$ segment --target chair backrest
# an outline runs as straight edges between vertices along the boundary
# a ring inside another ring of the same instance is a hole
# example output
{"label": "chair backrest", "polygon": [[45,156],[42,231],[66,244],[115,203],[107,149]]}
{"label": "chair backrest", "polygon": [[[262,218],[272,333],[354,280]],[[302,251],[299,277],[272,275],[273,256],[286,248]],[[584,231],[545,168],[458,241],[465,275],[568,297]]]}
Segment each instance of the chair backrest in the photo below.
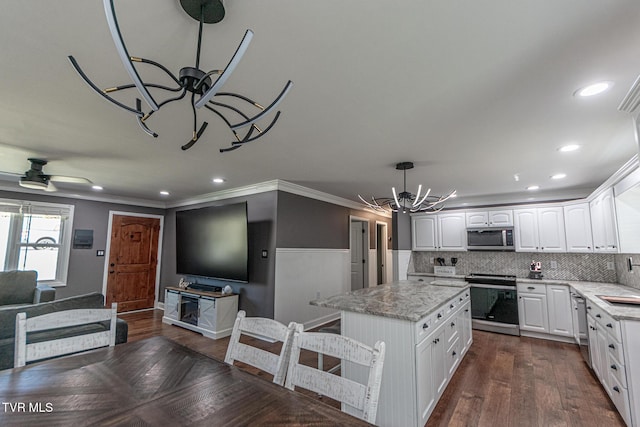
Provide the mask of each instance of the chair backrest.
{"label": "chair backrest", "polygon": [[[232,365],[236,360],[253,366],[273,375],[273,382],[280,385],[284,385],[284,380],[287,370],[293,334],[296,324],[292,321],[288,327],[274,319],[254,317],[246,317],[246,312],[241,310],[237,315],[225,358],[225,362]],[[242,334],[263,340],[275,340],[283,342],[282,347],[279,355],[239,342]]]}
{"label": "chair backrest", "polygon": [[[24,366],[26,362],[68,354],[105,346],[114,346],[116,335],[117,304],[113,303],[110,309],[93,308],[85,309],[75,309],[55,312],[39,316],[27,318],[26,313],[22,312],[16,315],[16,325],[14,367]],[[35,332],[95,323],[109,321],[109,330],[102,331],[32,343],[27,344],[27,333]]]}
{"label": "chair backrest", "polygon": [[[376,418],[385,352],[385,343],[381,341],[376,342],[373,348],[351,338],[330,333],[303,332],[300,324],[294,334],[288,371],[285,386],[293,391],[296,386],[316,392],[339,401],[356,409],[361,413],[360,418],[373,424]],[[299,363],[301,349],[324,354],[338,358],[342,360],[368,367],[368,375],[366,385],[361,383],[308,366]]]}

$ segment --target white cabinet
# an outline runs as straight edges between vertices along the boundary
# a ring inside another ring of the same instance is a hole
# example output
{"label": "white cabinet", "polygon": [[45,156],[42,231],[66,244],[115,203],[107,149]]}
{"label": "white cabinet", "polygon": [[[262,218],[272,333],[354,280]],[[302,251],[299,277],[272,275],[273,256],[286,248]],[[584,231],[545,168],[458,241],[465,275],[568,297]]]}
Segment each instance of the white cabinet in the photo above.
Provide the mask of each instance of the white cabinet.
{"label": "white cabinet", "polygon": [[439,241],[438,250],[455,250],[460,251],[466,249],[466,236],[465,217],[463,213],[452,213],[448,214],[441,214],[437,215],[438,223],[438,235]]}
{"label": "white cabinet", "polygon": [[564,206],[564,216],[567,252],[573,252],[577,253],[588,252],[593,252],[593,243],[591,225],[591,217],[589,203],[581,203]]}
{"label": "white cabinet", "polygon": [[471,228],[494,227],[508,227],[513,226],[513,210],[491,210],[489,211],[474,211],[466,212],[466,227]]}
{"label": "white cabinet", "polygon": [[543,333],[549,333],[548,315],[546,294],[519,293],[518,298],[518,304],[520,327],[521,331],[527,331]]}
{"label": "white cabinet", "polygon": [[525,252],[566,252],[564,219],[562,207],[547,207],[545,208],[536,208],[520,209],[514,210],[515,237],[516,251]]}
{"label": "white cabinet", "polygon": [[573,332],[574,328],[570,294],[568,286],[562,285],[547,285],[546,289],[549,326],[549,333],[562,336],[573,337]]}
{"label": "white cabinet", "polygon": [[434,353],[434,346],[438,345],[431,340],[424,339],[416,348],[416,372],[417,394],[417,401],[420,425],[425,425],[436,403],[436,393],[434,383],[433,361]]}
{"label": "white cabinet", "polygon": [[461,251],[466,250],[466,237],[465,216],[463,212],[434,215],[416,215],[411,217],[412,229],[412,250],[426,250],[430,251],[441,250],[452,250]]}
{"label": "white cabinet", "polygon": [[[217,339],[231,335],[232,330],[238,310],[238,295],[223,295],[219,293],[189,289],[188,291],[178,288],[165,288],[165,296],[164,315],[162,319],[163,323],[175,325],[198,332],[207,337]],[[197,309],[190,308],[197,303]]]}
{"label": "white cabinet", "polygon": [[437,217],[434,215],[425,216],[411,216],[412,234],[412,250],[430,250],[432,251],[437,249]]}
{"label": "white cabinet", "polygon": [[615,203],[613,195],[613,189],[608,189],[591,201],[590,206],[591,219],[592,223],[593,244],[595,252],[618,253],[618,242],[615,209]]}

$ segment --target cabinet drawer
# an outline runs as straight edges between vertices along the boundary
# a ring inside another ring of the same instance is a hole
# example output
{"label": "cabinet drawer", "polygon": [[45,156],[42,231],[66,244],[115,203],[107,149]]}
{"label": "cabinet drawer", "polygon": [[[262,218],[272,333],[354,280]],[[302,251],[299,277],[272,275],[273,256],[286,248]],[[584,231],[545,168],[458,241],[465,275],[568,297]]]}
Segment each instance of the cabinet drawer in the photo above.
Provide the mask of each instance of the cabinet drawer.
{"label": "cabinet drawer", "polygon": [[[623,365],[627,364],[626,363],[624,358],[623,347],[621,343],[613,338],[609,333],[607,336],[607,347],[609,354],[613,357]],[[602,330],[602,327],[599,328]]]}
{"label": "cabinet drawer", "polygon": [[448,348],[446,355],[447,370],[450,378],[452,376],[460,362],[461,354],[460,346],[461,342],[457,337],[452,344]]}
{"label": "cabinet drawer", "polygon": [[445,338],[447,343],[447,347],[450,347],[453,342],[458,339],[459,333],[459,328],[457,325],[457,320],[458,320],[456,316],[452,316],[447,322],[445,326]]}
{"label": "cabinet drawer", "polygon": [[459,298],[453,298],[445,304],[445,315],[447,315],[453,311],[458,306],[460,302],[458,299]]}
{"label": "cabinet drawer", "polygon": [[546,294],[546,285],[542,284],[524,283],[518,283],[517,286],[517,292],[520,293]]}
{"label": "cabinet drawer", "polygon": [[416,323],[415,327],[415,331],[416,343],[420,343],[424,338],[430,334],[435,330],[433,323],[433,315],[428,315]]}
{"label": "cabinet drawer", "polygon": [[[626,375],[625,366],[622,364],[614,357],[610,353],[610,357],[608,359],[608,369],[611,377],[615,377],[616,381],[625,388],[627,388],[627,382]],[[613,382],[611,385],[613,386]]]}
{"label": "cabinet drawer", "polygon": [[621,342],[622,340],[622,336],[619,321],[613,319],[610,315],[603,311],[601,313],[601,317],[598,321],[601,325],[616,341]]}
{"label": "cabinet drawer", "polygon": [[629,399],[628,390],[620,384],[615,376],[610,376],[611,381],[610,394],[612,400],[627,425],[631,425],[630,421],[630,416]]}

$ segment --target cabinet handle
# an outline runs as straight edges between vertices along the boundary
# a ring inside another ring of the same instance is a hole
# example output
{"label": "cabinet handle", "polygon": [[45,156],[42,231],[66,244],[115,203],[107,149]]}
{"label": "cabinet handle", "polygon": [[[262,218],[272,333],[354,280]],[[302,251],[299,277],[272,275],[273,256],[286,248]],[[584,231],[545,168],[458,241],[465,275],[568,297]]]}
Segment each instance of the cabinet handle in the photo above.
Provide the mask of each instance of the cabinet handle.
{"label": "cabinet handle", "polygon": [[438,319],[442,317],[442,314],[439,313],[437,316]]}
{"label": "cabinet handle", "polygon": [[450,304],[450,308],[454,308],[454,305],[452,304]]}
{"label": "cabinet handle", "polygon": [[608,347],[612,349],[615,349],[615,345],[613,344],[609,344],[609,346]]}
{"label": "cabinet handle", "polygon": [[451,322],[450,326],[453,327],[455,326],[455,322]]}
{"label": "cabinet handle", "polygon": [[590,310],[593,308],[591,306],[587,306],[587,309]]}
{"label": "cabinet handle", "polygon": [[615,391],[619,393],[620,393],[620,389],[616,386],[614,386],[613,389]]}
{"label": "cabinet handle", "polygon": [[613,328],[612,324],[610,323],[609,322],[606,326],[610,328]]}
{"label": "cabinet handle", "polygon": [[614,364],[612,364],[611,367],[611,369],[616,370],[617,370],[617,366]]}
{"label": "cabinet handle", "polygon": [[435,344],[439,343],[439,338],[435,338],[437,339],[433,340],[434,345]]}
{"label": "cabinet handle", "polygon": [[420,279],[417,281],[422,282],[424,281],[424,279]]}
{"label": "cabinet handle", "polygon": [[463,298],[461,297],[460,296],[459,301],[463,301]]}
{"label": "cabinet handle", "polygon": [[454,351],[452,352],[452,356],[456,356],[457,353]]}
{"label": "cabinet handle", "polygon": [[422,323],[424,324],[422,326],[423,330],[428,328],[430,326],[426,323]]}
{"label": "cabinet handle", "polygon": [[535,287],[532,287],[530,286],[526,289],[531,290],[535,290]]}
{"label": "cabinet handle", "polygon": [[596,317],[597,318],[601,318],[601,315],[600,314],[596,314],[595,318]]}
{"label": "cabinet handle", "polygon": [[469,312],[469,309],[465,309],[465,312]]}

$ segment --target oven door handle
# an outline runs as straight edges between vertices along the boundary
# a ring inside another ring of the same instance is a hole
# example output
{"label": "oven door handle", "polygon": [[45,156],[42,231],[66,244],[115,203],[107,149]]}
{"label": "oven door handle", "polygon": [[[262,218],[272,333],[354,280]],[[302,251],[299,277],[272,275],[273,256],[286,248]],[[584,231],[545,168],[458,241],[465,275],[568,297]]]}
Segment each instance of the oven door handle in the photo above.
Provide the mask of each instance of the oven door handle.
{"label": "oven door handle", "polygon": [[516,291],[517,288],[513,286],[498,285],[482,284],[477,284],[475,283],[470,285],[472,289],[473,288],[491,289],[510,290]]}

